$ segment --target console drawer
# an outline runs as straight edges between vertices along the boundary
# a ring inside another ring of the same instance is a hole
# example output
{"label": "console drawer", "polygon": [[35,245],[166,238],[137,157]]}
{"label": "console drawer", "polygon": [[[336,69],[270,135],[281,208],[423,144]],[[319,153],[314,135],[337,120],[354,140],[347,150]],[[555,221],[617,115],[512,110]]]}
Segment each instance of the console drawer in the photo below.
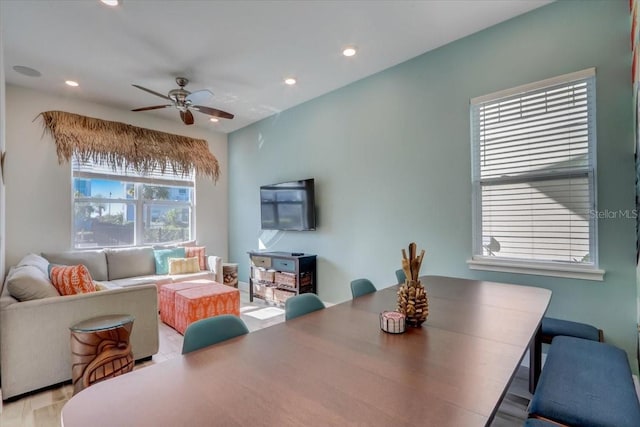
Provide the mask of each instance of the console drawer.
{"label": "console drawer", "polygon": [[253,265],[260,267],[270,268],[271,266],[271,260],[273,260],[269,257],[257,256],[252,256],[251,259]]}
{"label": "console drawer", "polygon": [[279,271],[295,272],[295,261],[293,260],[282,259],[274,258],[272,264],[272,269]]}

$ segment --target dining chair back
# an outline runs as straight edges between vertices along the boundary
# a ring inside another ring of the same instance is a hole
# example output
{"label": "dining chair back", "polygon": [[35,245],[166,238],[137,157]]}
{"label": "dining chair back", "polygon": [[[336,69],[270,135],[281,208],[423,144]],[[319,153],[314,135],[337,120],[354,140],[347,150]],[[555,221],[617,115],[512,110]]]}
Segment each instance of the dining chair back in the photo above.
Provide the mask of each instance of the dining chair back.
{"label": "dining chair back", "polygon": [[199,320],[189,325],[185,331],[182,350],[182,355],[238,336],[250,333],[244,322],[238,316],[225,314]]}
{"label": "dining chair back", "polygon": [[285,320],[290,320],[314,311],[320,310],[325,308],[324,303],[320,300],[318,296],[312,293],[305,293],[288,298],[285,303]]}
{"label": "dining chair back", "polygon": [[365,278],[362,278],[353,280],[350,284],[353,299],[371,293],[376,292],[376,288],[370,280]]}
{"label": "dining chair back", "polygon": [[406,275],[402,269],[399,269],[395,271],[395,274],[397,278],[398,284],[401,284],[405,283],[406,279]]}

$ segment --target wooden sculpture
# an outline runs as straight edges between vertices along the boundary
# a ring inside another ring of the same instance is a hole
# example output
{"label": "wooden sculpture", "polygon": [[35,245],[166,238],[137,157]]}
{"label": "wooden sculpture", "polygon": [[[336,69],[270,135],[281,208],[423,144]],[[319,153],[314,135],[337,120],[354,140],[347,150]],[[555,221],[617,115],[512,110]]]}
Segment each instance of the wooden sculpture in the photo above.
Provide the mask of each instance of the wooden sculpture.
{"label": "wooden sculpture", "polygon": [[409,256],[407,257],[406,249],[402,249],[402,268],[406,276],[405,283],[401,285],[398,291],[398,306],[397,311],[405,314],[407,326],[419,327],[426,319],[428,315],[428,299],[426,291],[419,279],[419,274],[425,250],[421,251],[420,255],[416,255],[416,244],[412,242],[409,246]]}
{"label": "wooden sculpture", "polygon": [[114,328],[85,333],[72,331],[71,336],[71,349],[73,362],[72,369],[72,377],[74,389],[74,395],[93,384],[100,381],[132,371],[134,366],[134,360],[129,339],[133,322],[128,322],[121,326]]}

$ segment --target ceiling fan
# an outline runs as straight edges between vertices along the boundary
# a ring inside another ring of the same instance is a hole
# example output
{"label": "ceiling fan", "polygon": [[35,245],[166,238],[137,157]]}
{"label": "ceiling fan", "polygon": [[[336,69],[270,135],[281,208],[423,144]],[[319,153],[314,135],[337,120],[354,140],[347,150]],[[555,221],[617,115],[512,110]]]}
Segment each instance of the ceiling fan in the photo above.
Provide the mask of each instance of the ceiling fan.
{"label": "ceiling fan", "polygon": [[224,111],[209,107],[196,105],[214,95],[212,92],[206,89],[193,92],[192,93],[183,88],[188,84],[189,80],[183,77],[177,77],[176,82],[179,88],[171,90],[165,95],[141,86],[134,84],[132,86],[165,99],[171,102],[170,104],[159,105],[139,108],[131,110],[135,112],[140,111],[145,111],[173,107],[178,109],[182,120],[186,125],[190,125],[194,123],[194,118],[190,110],[194,110],[214,117],[218,117],[228,119],[233,119],[234,115]]}

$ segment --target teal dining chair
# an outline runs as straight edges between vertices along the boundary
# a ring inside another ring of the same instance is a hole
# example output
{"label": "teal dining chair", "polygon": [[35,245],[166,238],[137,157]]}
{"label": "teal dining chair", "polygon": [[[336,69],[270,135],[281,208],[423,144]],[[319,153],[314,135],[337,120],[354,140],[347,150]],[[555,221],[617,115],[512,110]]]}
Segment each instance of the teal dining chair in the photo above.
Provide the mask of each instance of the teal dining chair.
{"label": "teal dining chair", "polygon": [[398,284],[402,284],[405,283],[406,279],[406,276],[403,270],[401,269],[399,269],[395,271],[395,274],[397,278]]}
{"label": "teal dining chair", "polygon": [[306,293],[288,298],[285,303],[285,320],[290,320],[314,311],[320,310],[325,308],[324,303],[320,300],[318,296],[312,293]]}
{"label": "teal dining chair", "polygon": [[365,278],[362,278],[353,280],[350,284],[353,299],[371,293],[376,292],[376,288],[370,280]]}
{"label": "teal dining chair", "polygon": [[238,316],[225,314],[199,320],[189,325],[184,334],[184,338],[182,350],[182,355],[238,336],[250,333],[244,322]]}

